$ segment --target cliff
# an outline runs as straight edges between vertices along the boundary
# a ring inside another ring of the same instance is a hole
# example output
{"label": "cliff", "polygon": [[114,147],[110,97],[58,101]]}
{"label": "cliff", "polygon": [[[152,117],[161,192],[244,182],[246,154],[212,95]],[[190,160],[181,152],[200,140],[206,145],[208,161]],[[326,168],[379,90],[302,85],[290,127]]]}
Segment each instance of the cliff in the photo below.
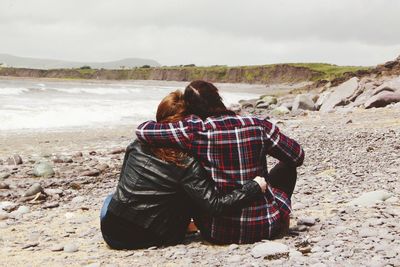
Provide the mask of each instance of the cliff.
{"label": "cliff", "polygon": [[188,81],[198,79],[204,79],[212,82],[233,83],[246,83],[263,84],[286,83],[292,83],[306,81],[315,81],[323,79],[331,80],[341,76],[345,73],[368,69],[365,67],[345,67],[328,64],[314,63],[305,64],[297,63],[291,64],[280,64],[257,66],[243,66],[235,67],[221,66],[199,67],[192,66],[182,67],[157,67],[110,70],[102,69],[53,69],[47,70],[20,68],[0,68],[0,76],[40,78],[86,79],[113,80],[157,80],[180,81]]}

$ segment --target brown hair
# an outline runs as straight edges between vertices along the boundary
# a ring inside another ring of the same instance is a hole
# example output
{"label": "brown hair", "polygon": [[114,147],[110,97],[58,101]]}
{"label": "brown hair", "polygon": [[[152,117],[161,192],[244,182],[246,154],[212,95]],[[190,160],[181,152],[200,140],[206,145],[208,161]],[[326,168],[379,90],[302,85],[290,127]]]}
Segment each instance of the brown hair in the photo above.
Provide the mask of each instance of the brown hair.
{"label": "brown hair", "polygon": [[200,80],[195,80],[190,83],[185,89],[184,95],[184,99],[186,104],[188,113],[194,114],[198,116],[204,120],[208,117],[212,116],[231,115],[236,115],[233,111],[228,110],[222,101],[222,97],[219,95],[218,90],[212,83],[206,81]]}
{"label": "brown hair", "polygon": [[[177,122],[183,119],[186,115],[186,110],[182,92],[180,90],[176,90],[176,91],[169,93],[160,103],[158,107],[156,116],[157,122]],[[184,166],[183,161],[188,155],[179,149],[162,147],[152,147],[151,149],[155,156],[160,159],[165,161],[176,165],[182,167]]]}

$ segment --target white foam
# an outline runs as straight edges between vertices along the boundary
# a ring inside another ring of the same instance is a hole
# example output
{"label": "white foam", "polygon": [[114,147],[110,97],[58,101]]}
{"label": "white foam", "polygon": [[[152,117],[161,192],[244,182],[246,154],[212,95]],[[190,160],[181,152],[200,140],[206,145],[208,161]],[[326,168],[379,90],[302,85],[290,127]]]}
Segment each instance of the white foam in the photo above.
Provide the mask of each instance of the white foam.
{"label": "white foam", "polygon": [[0,88],[0,95],[19,95],[29,91],[29,89],[27,88],[16,88],[7,87],[3,88]]}

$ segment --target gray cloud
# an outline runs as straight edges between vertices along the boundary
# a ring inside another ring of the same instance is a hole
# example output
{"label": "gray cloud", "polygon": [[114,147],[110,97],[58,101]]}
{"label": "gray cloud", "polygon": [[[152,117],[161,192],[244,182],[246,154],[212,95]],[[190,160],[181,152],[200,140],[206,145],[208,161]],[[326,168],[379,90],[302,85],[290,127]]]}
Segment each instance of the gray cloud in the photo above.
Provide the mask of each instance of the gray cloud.
{"label": "gray cloud", "polygon": [[373,65],[393,58],[400,54],[400,17],[397,13],[400,9],[400,1],[394,0],[286,0],[277,1],[257,0],[242,1],[236,0],[197,0],[148,0],[144,1],[124,0],[34,0],[1,0],[0,5],[0,52],[26,56],[95,61],[110,60],[128,57],[140,57],[151,58],[167,65],[193,63],[200,65],[221,64],[237,65],[246,64],[264,64],[280,62],[327,62],[339,64],[362,65]]}

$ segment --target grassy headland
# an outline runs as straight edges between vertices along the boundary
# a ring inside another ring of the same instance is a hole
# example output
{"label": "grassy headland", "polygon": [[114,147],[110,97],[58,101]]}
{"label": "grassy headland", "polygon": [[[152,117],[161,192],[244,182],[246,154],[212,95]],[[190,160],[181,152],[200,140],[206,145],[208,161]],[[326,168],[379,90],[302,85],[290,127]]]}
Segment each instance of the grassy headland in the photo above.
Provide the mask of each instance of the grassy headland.
{"label": "grassy headland", "polygon": [[0,67],[0,76],[40,78],[84,79],[115,80],[161,80],[188,81],[198,79],[204,79],[213,82],[245,83],[264,84],[326,80],[334,80],[346,74],[370,69],[369,67],[353,66],[339,66],[330,64],[318,63],[289,63],[287,64],[278,64],[251,66],[239,66],[235,67],[223,66],[209,66],[205,67],[191,66],[149,67],[140,67],[129,69],[120,69],[114,70],[83,68],[73,69],[52,69],[46,70],[19,68]]}

